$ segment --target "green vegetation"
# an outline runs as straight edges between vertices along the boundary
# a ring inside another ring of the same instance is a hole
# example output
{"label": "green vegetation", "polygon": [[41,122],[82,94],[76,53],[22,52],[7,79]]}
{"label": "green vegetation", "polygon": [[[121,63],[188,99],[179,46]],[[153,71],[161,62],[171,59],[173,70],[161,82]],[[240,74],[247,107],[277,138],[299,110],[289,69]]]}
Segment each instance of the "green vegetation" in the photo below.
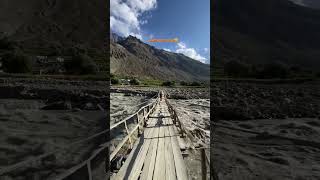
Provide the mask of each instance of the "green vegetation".
{"label": "green vegetation", "polygon": [[115,76],[115,75],[111,73],[110,76],[110,78],[111,84],[116,85],[120,83],[119,79],[116,77]]}
{"label": "green vegetation", "polygon": [[196,81],[192,82],[188,82],[182,81],[180,83],[181,86],[191,86],[195,87],[204,86],[204,84]]}
{"label": "green vegetation", "polygon": [[175,81],[166,81],[162,83],[162,86],[166,86],[171,87],[175,86]]}
{"label": "green vegetation", "polygon": [[29,56],[28,56],[21,51],[19,50],[15,50],[4,55],[2,60],[3,64],[3,68],[4,72],[11,73],[28,73],[32,72],[32,63]]}
{"label": "green vegetation", "polygon": [[131,79],[130,82],[131,85],[140,85],[141,83],[138,79],[134,78],[135,79]]}
{"label": "green vegetation", "polygon": [[87,55],[83,54],[77,54],[72,57],[72,60],[68,61],[65,61],[65,66],[67,74],[79,75],[96,74],[97,74],[98,70],[98,68],[96,64],[92,58]]}
{"label": "green vegetation", "polygon": [[120,83],[119,79],[115,78],[111,78],[111,84],[116,85]]}

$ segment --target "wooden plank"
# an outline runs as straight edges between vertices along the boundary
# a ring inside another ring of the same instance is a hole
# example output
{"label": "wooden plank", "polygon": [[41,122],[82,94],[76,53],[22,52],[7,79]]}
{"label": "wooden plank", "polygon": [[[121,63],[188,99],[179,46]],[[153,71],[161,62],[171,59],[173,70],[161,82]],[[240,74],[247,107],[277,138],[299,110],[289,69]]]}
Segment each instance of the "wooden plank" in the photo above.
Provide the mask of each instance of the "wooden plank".
{"label": "wooden plank", "polygon": [[138,157],[135,161],[129,177],[130,180],[136,180],[139,178],[144,162],[151,142],[151,138],[154,136],[155,130],[154,132],[155,128],[152,126],[155,126],[157,122],[157,120],[156,119],[152,119],[150,124],[148,124],[148,127],[150,127],[146,129],[150,131],[149,132],[144,138],[144,143],[137,157]]}
{"label": "wooden plank", "polygon": [[[165,163],[164,146],[164,127],[162,123],[160,126],[159,132],[159,136],[158,149],[157,154],[155,167],[153,179],[156,180],[163,180],[165,176]],[[161,107],[160,111],[162,111],[163,107],[163,102],[161,102]],[[161,115],[163,115],[162,112]]]}
{"label": "wooden plank", "polygon": [[176,135],[179,133],[175,132],[174,133],[173,127],[169,127],[170,134],[171,138],[171,140],[173,151],[174,158],[176,171],[177,177],[178,180],[185,180],[189,179],[188,176],[186,167],[184,163],[183,157],[182,157],[181,153],[177,140]]}
{"label": "wooden plank", "polygon": [[[156,158],[158,145],[159,138],[159,126],[156,126],[158,127],[154,130],[155,132],[152,141],[152,142],[149,148],[147,157],[146,158],[144,166],[142,171],[141,178],[139,179],[144,180],[149,180],[153,178],[153,176],[155,165]],[[156,112],[158,112],[157,110]]]}
{"label": "wooden plank", "polygon": [[129,165],[132,160],[134,152],[136,151],[139,143],[140,143],[140,139],[136,141],[133,147],[133,148],[130,153],[125,162],[122,166],[118,173],[114,176],[116,177],[112,177],[111,179],[116,180],[122,180],[125,175],[127,169]]}
{"label": "wooden plank", "polygon": [[[131,173],[131,170],[133,167],[133,165],[131,164],[135,163],[135,162],[138,157],[140,152],[143,145],[139,147],[139,149],[136,147],[131,151],[128,158],[125,162],[123,166],[122,166],[120,170],[117,174],[114,179],[117,180],[128,179],[128,178]],[[149,134],[151,132],[149,128],[147,128],[144,133],[147,134]],[[140,142],[138,144],[144,143],[144,139],[143,139],[140,137],[138,141]],[[128,176],[127,178],[124,177]],[[130,172],[126,172],[129,171],[130,171]],[[151,121],[150,122],[151,124]]]}
{"label": "wooden plank", "polygon": [[171,124],[169,120],[171,119],[166,118],[165,121],[165,126],[166,124],[165,131],[165,158],[166,166],[165,164],[166,170],[166,180],[176,180],[176,176],[174,160],[172,147],[171,143],[171,139],[170,135],[169,126],[173,125]]}

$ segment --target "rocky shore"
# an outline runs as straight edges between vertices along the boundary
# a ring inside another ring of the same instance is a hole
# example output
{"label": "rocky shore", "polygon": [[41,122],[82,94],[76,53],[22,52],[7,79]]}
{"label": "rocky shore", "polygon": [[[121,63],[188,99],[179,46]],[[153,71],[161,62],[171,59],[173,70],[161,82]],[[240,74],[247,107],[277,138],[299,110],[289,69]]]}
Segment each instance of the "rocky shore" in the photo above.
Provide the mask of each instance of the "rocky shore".
{"label": "rocky shore", "polygon": [[320,116],[320,81],[315,81],[296,83],[265,83],[267,84],[261,83],[235,82],[221,81],[223,82],[215,82],[212,84],[211,97],[212,105],[214,114],[212,114],[215,120],[233,120],[263,119],[276,118],[285,118],[289,117],[294,118],[308,117],[312,118],[316,118]]}

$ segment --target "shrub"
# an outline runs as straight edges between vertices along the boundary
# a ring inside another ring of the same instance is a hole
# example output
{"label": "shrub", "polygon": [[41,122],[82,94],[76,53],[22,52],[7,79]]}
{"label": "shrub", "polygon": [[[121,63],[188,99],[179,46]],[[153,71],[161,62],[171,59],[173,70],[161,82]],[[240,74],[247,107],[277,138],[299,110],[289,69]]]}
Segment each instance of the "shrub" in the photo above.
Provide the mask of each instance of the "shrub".
{"label": "shrub", "polygon": [[188,86],[190,84],[186,83],[188,82],[182,81],[180,83],[181,86]]}
{"label": "shrub", "polygon": [[201,86],[201,83],[197,82],[193,82],[189,85],[192,86]]}
{"label": "shrub", "polygon": [[68,74],[84,75],[91,74],[95,74],[98,72],[98,68],[96,64],[92,58],[84,54],[80,54],[72,57],[73,58],[69,61],[65,61],[65,67]]}
{"label": "shrub", "polygon": [[3,64],[2,66],[4,71],[10,73],[30,73],[32,70],[32,63],[30,57],[20,51],[14,51],[7,54],[3,57]]}
{"label": "shrub", "polygon": [[111,79],[111,84],[119,84],[120,83],[119,79],[118,79],[114,77],[112,78]]}
{"label": "shrub", "polygon": [[171,87],[175,85],[175,81],[166,81],[162,83],[162,86],[171,86]]}
{"label": "shrub", "polygon": [[130,84],[133,85],[140,85],[140,81],[138,79],[134,78],[135,79],[130,80]]}

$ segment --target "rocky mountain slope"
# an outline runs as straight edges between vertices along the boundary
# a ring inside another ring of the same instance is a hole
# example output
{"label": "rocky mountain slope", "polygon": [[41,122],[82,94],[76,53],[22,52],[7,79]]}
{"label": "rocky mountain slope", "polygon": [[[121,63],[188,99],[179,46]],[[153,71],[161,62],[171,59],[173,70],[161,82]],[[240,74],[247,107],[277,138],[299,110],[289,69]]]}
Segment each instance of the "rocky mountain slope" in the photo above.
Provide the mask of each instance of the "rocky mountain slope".
{"label": "rocky mountain slope", "polygon": [[27,1],[19,0],[12,0],[8,1],[0,1],[0,32],[8,36],[13,40],[18,41],[26,49],[33,49],[39,51],[43,49],[49,51],[57,46],[65,48],[79,45],[90,48],[102,49],[104,41],[106,40],[105,36],[108,31],[106,21],[106,6],[104,1],[94,0],[90,1],[80,0],[70,0],[66,1],[62,0],[31,0]]}
{"label": "rocky mountain slope", "polygon": [[258,1],[252,0],[225,0],[215,2],[215,22],[214,29],[215,37],[214,42],[215,46],[214,53],[215,59],[214,63],[223,64],[230,60],[237,60],[251,64],[263,64],[275,62],[279,62],[291,66],[299,66],[308,69],[316,70],[320,65],[318,58],[320,55],[320,10],[313,9],[298,5],[288,0],[262,0]]}
{"label": "rocky mountain slope", "polygon": [[320,9],[320,1],[318,0],[290,0],[300,5],[316,9]]}
{"label": "rocky mountain slope", "polygon": [[110,63],[111,73],[122,76],[133,76],[143,78],[148,78],[164,80],[189,81],[209,81],[210,73],[210,69],[209,65],[199,62],[181,54],[174,53],[161,50],[146,44],[134,37],[130,36],[124,39],[116,37],[112,35],[110,43]]}

